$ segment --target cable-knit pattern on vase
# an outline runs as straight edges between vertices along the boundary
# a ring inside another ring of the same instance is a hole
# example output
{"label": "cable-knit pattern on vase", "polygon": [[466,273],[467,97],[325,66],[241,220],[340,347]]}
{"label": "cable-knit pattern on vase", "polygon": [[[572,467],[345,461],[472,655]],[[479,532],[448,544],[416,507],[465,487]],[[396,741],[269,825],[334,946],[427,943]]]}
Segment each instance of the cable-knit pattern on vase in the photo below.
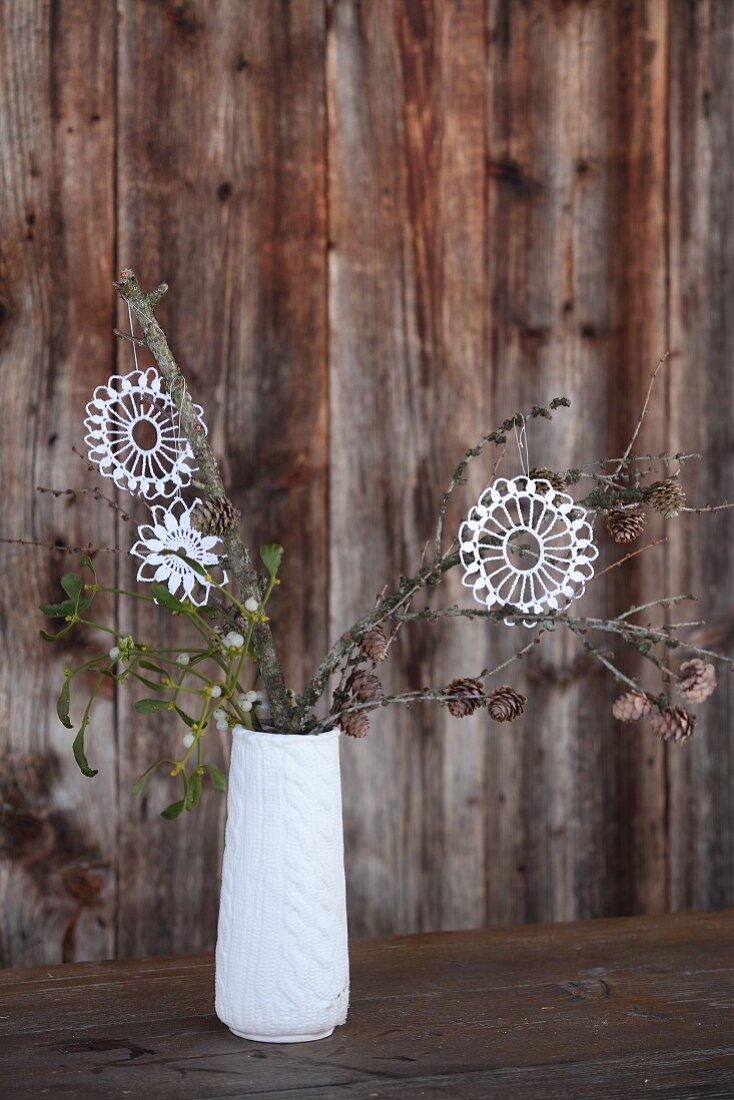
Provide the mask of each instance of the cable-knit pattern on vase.
{"label": "cable-knit pattern on vase", "polygon": [[302,1041],[323,1036],[346,1019],[348,1003],[348,963],[338,730],[313,736],[268,734],[248,731],[234,736],[228,787],[228,808],[216,954],[216,1013],[238,1035],[273,1041]]}

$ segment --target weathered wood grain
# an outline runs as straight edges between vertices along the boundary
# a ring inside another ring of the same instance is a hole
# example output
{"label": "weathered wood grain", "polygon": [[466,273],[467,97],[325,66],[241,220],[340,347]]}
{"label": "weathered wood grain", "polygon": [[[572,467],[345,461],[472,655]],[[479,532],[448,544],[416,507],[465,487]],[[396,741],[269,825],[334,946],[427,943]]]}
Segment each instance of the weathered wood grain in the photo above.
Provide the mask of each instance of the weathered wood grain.
{"label": "weathered wood grain", "polygon": [[[619,10],[613,31],[616,82],[611,126],[614,156],[611,179],[614,197],[610,247],[612,289],[613,369],[608,372],[609,429],[606,449],[620,450],[633,432],[652,369],[669,346],[667,210],[668,147],[667,108],[668,76],[668,6],[650,3]],[[667,907],[668,885],[666,748],[649,733],[632,728],[618,732],[615,741],[616,778],[614,815],[617,820],[614,912],[662,911]],[[666,547],[637,558],[615,574],[609,592],[612,601],[642,602],[643,594],[669,590]],[[670,432],[669,395],[680,367],[676,356],[661,378],[660,385],[640,436],[640,447],[655,452],[678,447]],[[659,673],[638,661],[635,667],[643,684],[661,689]],[[663,534],[663,521],[651,514],[646,532],[648,540]]]}
{"label": "weathered wood grain", "polygon": [[613,1099],[646,1095],[728,1098],[734,1087],[734,1047],[727,1012],[734,990],[734,920],[724,912],[353,941],[351,1007],[346,1025],[318,1044],[284,1045],[256,1044],[234,1038],[213,1015],[213,963],[210,955],[3,972],[0,976],[0,1069],[7,1100],[37,1097],[46,1089],[101,1100],[134,1092],[161,1097],[321,1097],[428,1096],[561,1098],[600,1095]]}
{"label": "weathered wood grain", "polygon": [[[607,154],[612,137],[607,105],[615,94],[609,48],[614,9],[602,3],[560,6],[498,3],[489,4],[488,107],[488,258],[491,362],[489,384],[494,422],[516,409],[562,394],[571,398],[572,409],[558,411],[552,423],[534,422],[528,426],[529,459],[532,464],[565,470],[604,452],[608,400],[600,381],[616,369],[610,347],[610,253],[613,196]],[[573,918],[603,911],[609,840],[616,823],[610,813],[606,742],[613,735],[606,682],[573,638],[563,635],[545,640],[520,668],[506,673],[529,698],[525,721],[497,739],[488,773],[488,920],[508,921]],[[493,657],[505,658],[518,647],[514,632],[494,634]],[[514,439],[502,471],[511,477],[522,472]],[[580,607],[593,614],[603,607],[602,593],[591,588]]]}
{"label": "weathered wood grain", "polygon": [[[209,425],[251,542],[280,540],[288,553],[272,612],[289,679],[299,687],[327,643],[421,552],[448,476],[467,443],[522,404],[568,392],[574,408],[530,429],[530,462],[560,466],[623,449],[635,421],[649,372],[667,346],[674,351],[640,442],[654,450],[703,449],[706,466],[685,468],[690,497],[703,502],[732,497],[732,52],[731,3],[434,0],[154,2],[27,4],[2,5],[0,148],[1,536],[129,545],[133,531],[103,507],[36,496],[33,485],[98,485],[68,448],[81,442],[84,403],[112,369],[131,369],[131,348],[112,339],[114,268],[131,263],[145,282],[171,282],[159,312]],[[525,718],[507,730],[427,708],[375,716],[369,740],[343,746],[351,929],[361,934],[734,904],[734,844],[731,697],[725,674],[689,745],[664,749],[644,727],[616,728],[608,711],[615,689],[560,635],[503,676],[530,696]],[[79,777],[53,707],[63,667],[79,658],[81,639],[64,651],[41,648],[32,607],[53,595],[67,558],[3,544],[0,801],[0,962],[7,964],[209,947],[213,939],[224,801],[211,796],[193,818],[167,825],[156,816],[171,794],[163,779],[136,801],[127,794],[134,778],[179,731],[132,713],[132,694],[100,698],[88,744],[97,779]],[[702,602],[678,617],[712,619],[708,641],[732,651],[731,513],[648,526],[671,537],[666,547],[628,564],[582,606],[608,612],[652,592],[696,590]],[[390,687],[418,687],[494,663],[517,646],[517,634],[462,623],[441,629],[405,628],[386,675]],[[457,497],[447,530],[492,474],[489,454]],[[124,618],[122,628],[157,633],[158,619]],[[103,575],[130,579],[129,564],[104,558]],[[468,599],[454,579],[435,602]],[[520,472],[512,442],[502,472]],[[224,741],[211,743],[212,759],[226,760]]]}
{"label": "weathered wood grain", "polygon": [[[247,544],[281,541],[287,548],[280,590],[271,602],[288,675],[297,687],[310,671],[316,653],[324,648],[328,574],[326,533],[326,278],[324,139],[324,19],[319,4],[243,5],[233,3],[173,6],[144,2],[122,4],[119,39],[121,117],[118,134],[119,262],[132,265],[145,285],[167,280],[172,290],[158,310],[194,396],[204,404],[207,423],[234,501],[241,508]],[[208,946],[213,942],[218,903],[217,875],[221,856],[224,800],[211,791],[193,816],[171,826],[156,815],[171,800],[162,778],[140,802],[121,804],[119,950],[124,954]],[[122,792],[180,730],[156,720],[143,729],[127,695],[119,699]],[[160,619],[138,613],[129,623],[133,631],[159,631]],[[215,761],[227,752],[224,737],[206,748]],[[119,369],[131,369],[131,350],[126,344],[118,352]]]}
{"label": "weathered wood grain", "polygon": [[[114,10],[109,6],[72,2],[62,5],[7,3],[0,9],[0,235],[0,341],[4,365],[0,374],[2,511],[0,534],[5,538],[25,537],[53,545],[66,542],[109,546],[115,542],[114,513],[89,499],[40,497],[34,487],[80,488],[93,483],[83,464],[70,451],[83,437],[82,421],[88,392],[108,374],[112,359],[110,332],[114,313],[109,292],[114,234],[114,97],[109,73],[114,70]],[[79,774],[70,752],[72,736],[55,718],[55,700],[63,682],[63,667],[77,664],[110,644],[73,633],[62,647],[45,647],[39,638],[39,602],[57,602],[61,574],[79,562],[58,551],[7,545],[2,546],[0,701],[0,965],[51,962],[109,955],[114,951],[114,916],[116,904],[116,749],[113,701],[109,694],[98,699],[89,733],[90,753],[101,773],[94,785]],[[71,713],[78,721],[80,687],[76,684]]]}
{"label": "weathered wood grain", "polygon": [[[334,636],[348,626],[382,586],[413,570],[433,530],[440,495],[468,441],[483,434],[486,416],[483,400],[486,280],[484,228],[484,5],[472,3],[335,4],[329,42],[329,215],[330,219],[331,627]],[[425,706],[407,713],[377,714],[368,740],[343,746],[348,886],[352,927],[355,933],[476,924],[484,914],[483,773],[487,722],[466,722],[461,729],[442,711]],[[486,647],[480,626],[472,633],[405,629],[389,669],[390,688],[407,690],[445,681],[469,666],[475,674],[483,667]],[[457,599],[457,586],[446,586],[444,599]]]}
{"label": "weathered wood grain", "polygon": [[[730,83],[734,53],[731,11],[712,2],[688,7],[675,5],[671,11],[670,47],[669,152],[670,343],[679,358],[670,395],[671,442],[703,451],[703,462],[687,467],[684,483],[699,502],[733,498],[734,488],[732,477],[732,371],[734,328],[730,306],[734,273],[734,217],[732,147],[734,112]],[[671,907],[721,906],[734,889],[731,855],[734,840],[731,693],[725,670],[721,670],[719,691],[700,712],[696,738],[688,753],[669,755],[669,862]],[[684,519],[670,548],[669,565],[679,589],[696,593],[701,602],[688,605],[691,618],[707,618],[712,625],[708,636],[729,653],[732,645],[732,543],[728,514]]]}

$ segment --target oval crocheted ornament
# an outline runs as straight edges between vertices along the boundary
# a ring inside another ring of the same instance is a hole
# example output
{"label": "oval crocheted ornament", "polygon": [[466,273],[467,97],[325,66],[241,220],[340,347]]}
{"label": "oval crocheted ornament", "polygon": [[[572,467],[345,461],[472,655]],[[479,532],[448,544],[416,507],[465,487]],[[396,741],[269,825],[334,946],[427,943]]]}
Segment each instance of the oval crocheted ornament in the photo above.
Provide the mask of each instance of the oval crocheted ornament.
{"label": "oval crocheted ornament", "polygon": [[[84,422],[87,432],[85,439],[90,460],[98,466],[102,475],[113,479],[118,487],[150,499],[173,497],[189,483],[195,464],[193,453],[181,431],[176,408],[171,398],[165,391],[162,378],[153,366],[145,370],[135,370],[125,376],[114,375],[103,385],[95,389],[92,399],[86,407],[87,417]],[[204,411],[196,404],[195,409],[201,418]]]}
{"label": "oval crocheted ornament", "polygon": [[[152,523],[138,526],[138,539],[130,550],[130,555],[143,559],[136,576],[139,581],[164,583],[172,595],[180,599],[186,596],[196,607],[207,603],[211,584],[184,559],[182,555],[201,566],[208,573],[219,561],[219,555],[213,550],[221,540],[216,536],[202,534],[191,525],[191,512],[201,501],[197,498],[188,508],[182,499],[177,499],[168,507],[161,505],[151,507]],[[222,571],[221,585],[227,582],[226,572]]]}
{"label": "oval crocheted ornament", "polygon": [[[568,494],[560,492],[545,480],[518,477],[512,480],[500,478],[484,491],[459,530],[460,556],[465,571],[462,583],[472,590],[474,597],[488,608],[507,606],[535,615],[558,610],[583,593],[594,572],[593,562],[598,555],[586,511],[578,506]],[[522,621],[529,627],[536,625],[534,620]]]}

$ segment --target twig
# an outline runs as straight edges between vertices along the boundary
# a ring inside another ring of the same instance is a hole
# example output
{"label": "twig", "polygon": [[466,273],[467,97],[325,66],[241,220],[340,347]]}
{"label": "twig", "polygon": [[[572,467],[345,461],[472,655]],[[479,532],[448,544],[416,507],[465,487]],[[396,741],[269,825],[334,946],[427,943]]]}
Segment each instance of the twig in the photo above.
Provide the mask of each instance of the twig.
{"label": "twig", "polygon": [[[381,699],[361,702],[352,699],[348,705],[322,719],[318,728],[328,728],[345,715],[361,711],[379,709],[395,704],[410,706],[419,702],[436,702],[447,703],[449,696],[448,691],[450,684],[440,687],[418,690],[382,697]],[[452,700],[470,699],[479,706],[486,704],[491,698],[490,693],[460,692],[452,689],[450,695]],[[490,672],[484,668],[480,673],[476,674],[472,679],[479,680],[486,679]]]}
{"label": "twig", "polygon": [[582,643],[585,651],[609,670],[617,681],[625,684],[635,690],[640,690],[639,685],[635,680],[623,673],[617,667],[605,653],[591,645],[583,635],[582,631],[572,623],[568,621],[565,624],[572,632],[578,636]]}
{"label": "twig", "polygon": [[448,486],[443,495],[441,500],[433,543],[434,560],[438,560],[441,555],[441,546],[445,517],[449,502],[456,487],[464,482],[464,473],[471,460],[480,455],[489,442],[493,442],[499,445],[505,445],[506,437],[503,431],[494,431],[483,437],[473,448],[466,451],[464,456],[454,471]]}
{"label": "twig", "polygon": [[[320,724],[318,728],[327,728],[344,715],[362,710],[378,709],[395,703],[401,705],[411,705],[418,702],[446,702],[451,684],[435,688],[428,688],[384,697],[379,700],[361,702],[351,699],[349,704],[329,714]],[[495,676],[517,660],[521,659],[539,643],[543,633],[542,629],[527,645],[492,669],[485,668],[472,679],[484,681]],[[479,694],[458,692],[451,688],[451,699],[467,698],[482,705],[488,703],[491,697],[490,693]]]}
{"label": "twig", "polygon": [[115,328],[113,331],[114,335],[122,339],[130,342],[138,346],[147,347],[145,340],[139,338]]}
{"label": "twig", "polygon": [[642,426],[649,404],[655,381],[659,371],[663,365],[671,355],[671,351],[667,350],[658,362],[651,375],[646,394],[640,415],[632,436],[627,448],[615,471],[615,476],[619,475],[624,467],[626,466]]}
{"label": "twig", "polygon": [[5,544],[40,548],[52,551],[60,551],[70,554],[87,554],[91,555],[99,553],[113,553],[118,554],[123,552],[119,546],[111,547],[96,547],[91,544],[83,546],[71,546],[61,543],[49,543],[39,540],[31,540],[20,538],[0,538],[0,543]]}
{"label": "twig", "polygon": [[693,507],[685,506],[680,509],[681,512],[698,514],[711,513],[729,509],[734,507],[734,503],[726,502],[716,505],[710,505],[698,507]]}
{"label": "twig", "polygon": [[89,472],[93,472],[97,469],[90,461],[88,457],[80,451],[74,444],[71,449],[73,454],[75,454],[85,465],[88,471]]}
{"label": "twig", "polygon": [[56,498],[64,496],[75,498],[82,495],[88,494],[92,494],[96,501],[106,503],[109,507],[118,512],[123,521],[129,521],[130,517],[117,502],[106,496],[97,488],[66,489],[62,490],[38,485],[35,490],[42,494],[49,494]]}
{"label": "twig", "polygon": [[[503,446],[506,444],[506,432],[523,425],[526,420],[539,417],[550,419],[553,411],[561,407],[570,407],[570,402],[566,397],[555,398],[546,406],[535,406],[527,413],[519,412],[504,422],[501,427],[486,435],[473,447],[467,450],[463,458],[454,471],[440,504],[434,539],[434,560],[437,561],[441,555],[441,543],[446,512],[451,498],[457,486],[463,483],[465,472],[471,461],[480,455],[490,442]],[[495,465],[495,472],[502,460],[504,451]]]}
{"label": "twig", "polygon": [[689,460],[702,458],[702,454],[698,452],[685,453],[681,452],[675,453],[662,452],[657,454],[647,454],[629,455],[625,458],[602,458],[583,464],[568,472],[577,473],[582,476],[594,476],[584,472],[586,471],[611,465],[617,466],[621,463],[628,465],[642,461],[667,463],[672,462],[682,463]]}
{"label": "twig", "polygon": [[595,580],[609,572],[613,569],[621,566],[629,560],[650,549],[667,542],[667,537],[663,536],[650,543],[631,551],[621,558],[611,563],[595,574]]}
{"label": "twig", "polygon": [[676,605],[682,602],[694,601],[698,598],[692,594],[683,594],[670,597],[660,598],[643,604],[634,606],[617,616],[615,621],[621,621],[626,619],[630,616],[657,606],[664,607],[668,607]]}

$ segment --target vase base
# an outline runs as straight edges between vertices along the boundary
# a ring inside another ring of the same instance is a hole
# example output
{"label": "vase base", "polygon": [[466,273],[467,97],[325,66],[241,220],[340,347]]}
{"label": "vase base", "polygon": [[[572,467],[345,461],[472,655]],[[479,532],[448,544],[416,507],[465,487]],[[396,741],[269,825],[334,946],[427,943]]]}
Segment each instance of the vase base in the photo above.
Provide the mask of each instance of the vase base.
{"label": "vase base", "polygon": [[265,1043],[302,1043],[320,1040],[329,1037],[334,1032],[334,1027],[329,1028],[320,1032],[304,1034],[278,1035],[264,1035],[252,1033],[243,1033],[231,1027],[228,1029],[235,1035],[241,1038],[256,1042]]}

